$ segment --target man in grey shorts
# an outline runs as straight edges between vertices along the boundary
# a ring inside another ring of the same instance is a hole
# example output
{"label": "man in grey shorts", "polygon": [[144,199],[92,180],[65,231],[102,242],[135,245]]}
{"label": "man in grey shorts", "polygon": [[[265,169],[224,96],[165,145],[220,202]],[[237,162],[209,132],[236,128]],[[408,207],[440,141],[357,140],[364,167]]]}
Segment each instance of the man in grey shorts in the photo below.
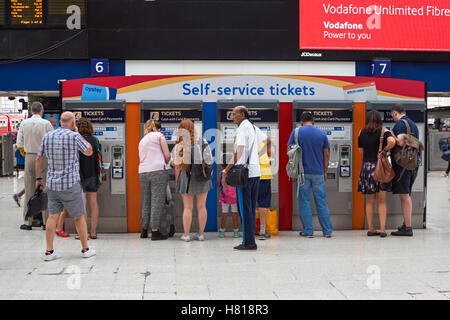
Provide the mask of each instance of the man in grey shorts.
{"label": "man in grey shorts", "polygon": [[45,261],[57,260],[60,256],[53,250],[53,242],[56,229],[56,225],[60,214],[65,208],[74,219],[77,231],[80,237],[82,248],[82,257],[87,258],[95,255],[95,250],[88,247],[87,234],[87,224],[84,215],[86,211],[85,208],[83,194],[80,182],[78,151],[87,156],[93,155],[92,146],[79,134],[76,126],[74,114],[70,112],[64,112],[61,116],[61,127],[46,134],[43,138],[37,154],[36,163],[36,187],[44,188],[41,172],[44,156],[48,161],[48,168],[46,184],[48,197],[48,217],[46,229],[46,236],[47,250],[44,256]]}

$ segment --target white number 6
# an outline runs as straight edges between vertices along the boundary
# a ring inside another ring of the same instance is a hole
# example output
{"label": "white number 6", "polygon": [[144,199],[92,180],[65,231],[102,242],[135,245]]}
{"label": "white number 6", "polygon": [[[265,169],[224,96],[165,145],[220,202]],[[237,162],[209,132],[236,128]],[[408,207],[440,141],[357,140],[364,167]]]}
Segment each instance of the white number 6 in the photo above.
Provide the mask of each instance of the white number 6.
{"label": "white number 6", "polygon": [[103,62],[97,62],[95,68],[97,73],[102,73],[104,71]]}

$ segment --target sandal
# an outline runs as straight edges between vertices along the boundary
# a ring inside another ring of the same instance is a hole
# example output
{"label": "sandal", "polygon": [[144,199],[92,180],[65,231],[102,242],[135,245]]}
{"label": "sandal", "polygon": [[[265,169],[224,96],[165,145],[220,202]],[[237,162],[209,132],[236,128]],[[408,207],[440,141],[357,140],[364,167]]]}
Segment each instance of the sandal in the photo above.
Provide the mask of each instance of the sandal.
{"label": "sandal", "polygon": [[75,240],[80,240],[80,236],[78,234],[75,236]]}
{"label": "sandal", "polygon": [[94,235],[89,234],[89,238],[92,239],[97,239],[97,235],[96,234]]}
{"label": "sandal", "polygon": [[67,232],[63,231],[56,231],[57,236],[65,238],[69,237],[69,234]]}

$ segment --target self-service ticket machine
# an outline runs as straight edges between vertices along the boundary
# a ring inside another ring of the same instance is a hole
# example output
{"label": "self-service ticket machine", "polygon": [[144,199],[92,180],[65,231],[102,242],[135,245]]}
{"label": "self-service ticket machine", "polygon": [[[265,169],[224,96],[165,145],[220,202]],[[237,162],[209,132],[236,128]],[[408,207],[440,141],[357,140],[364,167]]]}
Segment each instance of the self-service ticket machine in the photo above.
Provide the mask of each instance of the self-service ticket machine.
{"label": "self-service ticket machine", "polygon": [[[193,121],[196,133],[200,135],[203,133],[203,105],[202,101],[165,100],[143,100],[141,103],[141,137],[144,137],[144,125],[149,120],[155,120],[160,122],[162,127],[161,131],[164,135],[168,143],[170,153],[171,153],[177,139],[177,131],[179,123],[184,119],[189,119]],[[163,233],[170,224],[174,224],[177,232],[183,230],[182,218],[183,206],[181,195],[175,192],[176,187],[175,182],[175,175],[174,168],[168,166],[169,176],[169,183],[174,203],[173,207],[168,208],[169,211],[167,215],[168,220],[163,219],[161,222],[161,229]],[[191,230],[198,230],[198,223],[197,219],[192,219]],[[196,209],[194,204],[193,216],[196,216]]]}
{"label": "self-service ticket machine", "polygon": [[[395,124],[391,114],[392,108],[399,103],[405,107],[407,116],[413,120],[417,126],[419,131],[419,140],[426,146],[426,106],[424,102],[416,102],[388,101],[386,102],[374,101],[367,102],[366,110],[378,110],[381,114],[384,127],[391,131]],[[424,228],[426,220],[426,175],[424,170],[426,158],[426,147],[421,157],[419,169],[414,183],[412,189],[412,228]],[[386,229],[395,229],[403,223],[403,219],[400,201],[398,196],[388,192],[386,199],[387,212],[388,216],[386,224]],[[378,228],[378,221],[374,219],[375,227]]]}
{"label": "self-service ticket machine", "polygon": [[[330,157],[328,167],[326,185],[327,201],[333,228],[343,230],[352,228],[352,178],[354,173],[353,162],[352,164],[353,152],[352,148],[353,142],[353,101],[316,101],[312,102],[300,101],[294,101],[293,105],[293,109],[294,128],[301,127],[300,120],[303,112],[311,112],[315,122],[315,126],[326,132],[330,146]],[[296,184],[293,187],[293,230],[298,230],[302,228],[299,217],[296,190]],[[311,193],[311,206],[313,213],[314,230],[321,230],[317,215],[314,199]]]}
{"label": "self-service ticket machine", "polygon": [[[102,155],[102,161],[106,174],[106,178],[99,187],[97,195],[99,210],[98,232],[127,232],[127,209],[126,186],[127,182],[126,175],[126,127],[125,114],[126,102],[118,100],[114,101],[76,101],[72,100],[63,102],[63,111],[70,111],[75,114],[76,120],[82,117],[89,119],[92,123],[95,136],[99,139]],[[70,230],[75,230],[72,220],[69,224]]]}
{"label": "self-service ticket machine", "polygon": [[[273,178],[271,183],[272,195],[271,204],[273,209],[278,211],[279,195],[278,181],[279,161],[279,104],[278,100],[220,100],[217,102],[218,118],[218,132],[217,163],[218,177],[220,177],[220,172],[222,169],[222,164],[224,156],[228,164],[234,153],[235,132],[237,128],[232,119],[232,109],[237,106],[242,105],[246,106],[249,110],[249,115],[250,121],[262,130],[272,141],[275,151],[270,159]],[[229,218],[227,227],[229,230],[233,227]],[[218,213],[220,217],[221,210],[220,205],[218,203]],[[220,225],[220,218],[218,220]]]}

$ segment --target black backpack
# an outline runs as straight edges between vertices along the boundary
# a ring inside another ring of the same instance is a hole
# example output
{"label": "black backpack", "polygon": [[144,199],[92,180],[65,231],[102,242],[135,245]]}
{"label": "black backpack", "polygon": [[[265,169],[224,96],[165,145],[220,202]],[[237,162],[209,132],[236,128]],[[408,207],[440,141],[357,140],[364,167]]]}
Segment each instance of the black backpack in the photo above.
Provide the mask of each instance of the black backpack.
{"label": "black backpack", "polygon": [[[197,181],[204,182],[212,179],[212,173],[213,169],[211,151],[209,145],[205,139],[202,139],[201,148],[201,153],[200,150],[200,143],[198,142],[194,144],[191,148],[191,165],[189,170],[188,175],[193,178]],[[199,160],[197,159],[201,159],[201,163],[195,163],[194,160]]]}
{"label": "black backpack", "polygon": [[37,216],[43,211],[47,210],[48,203],[48,199],[47,192],[42,190],[41,190],[39,186],[35,191],[34,195],[30,198],[27,205],[28,205],[28,209],[25,218],[29,218]]}

